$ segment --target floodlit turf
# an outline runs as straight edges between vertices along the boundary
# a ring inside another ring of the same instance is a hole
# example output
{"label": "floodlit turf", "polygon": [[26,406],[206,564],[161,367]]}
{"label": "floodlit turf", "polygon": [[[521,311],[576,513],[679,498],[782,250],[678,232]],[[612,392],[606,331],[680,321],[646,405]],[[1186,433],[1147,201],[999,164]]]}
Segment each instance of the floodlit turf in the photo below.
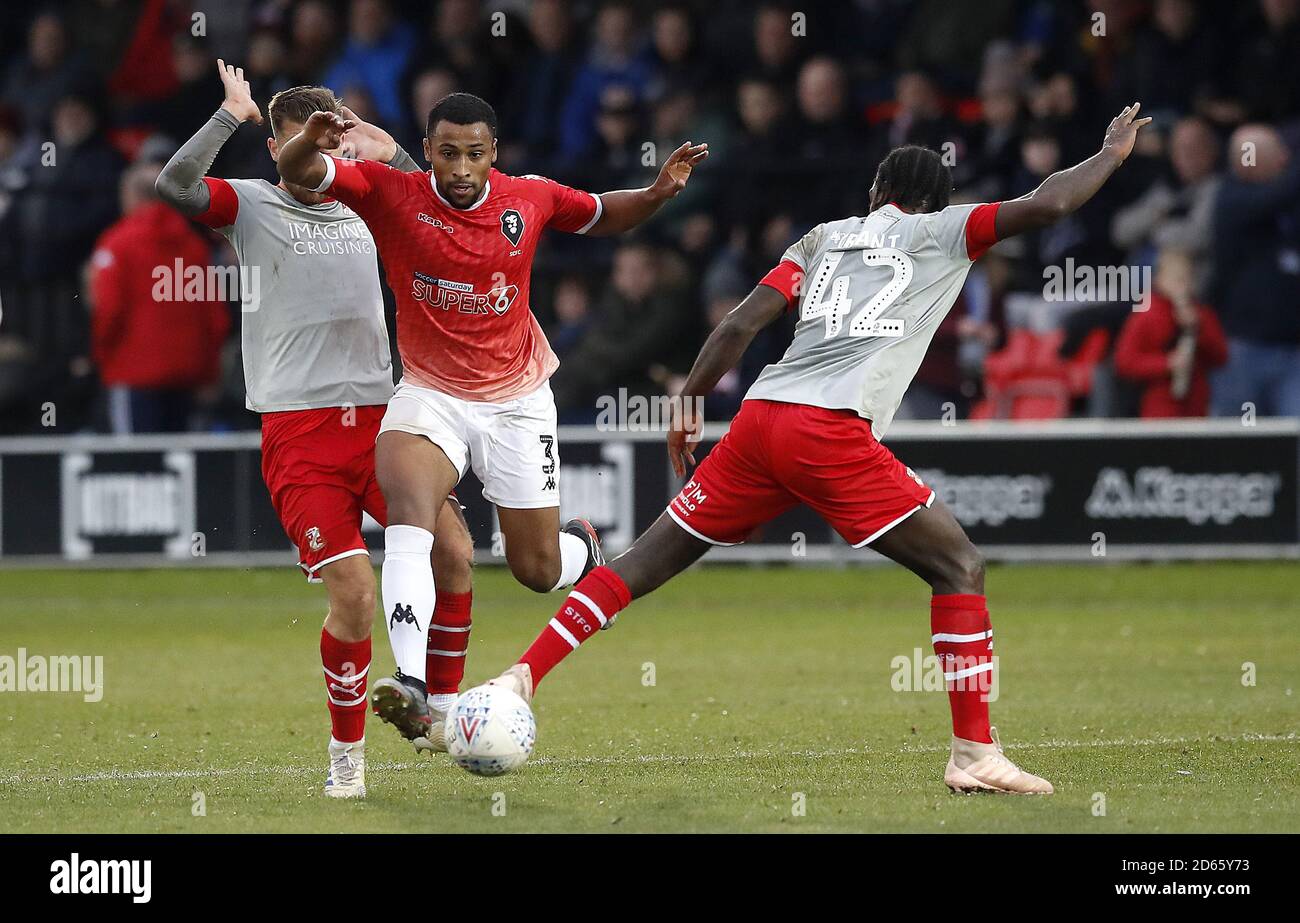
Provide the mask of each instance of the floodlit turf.
{"label": "floodlit turf", "polygon": [[[321,797],[327,725],[317,648],[325,597],[286,569],[252,571],[0,572],[0,655],[102,654],[106,675],[103,701],[87,704],[78,693],[0,693],[0,832],[231,831],[1299,831],[1300,822],[1300,574],[1293,563],[992,568],[988,582],[1002,676],[994,717],[1011,757],[1057,784],[1051,799],[950,795],[941,783],[949,728],[944,694],[891,690],[891,658],[929,652],[928,601],[924,586],[902,570],[720,567],[693,570],[632,609],[547,678],[536,704],[540,739],[532,761],[516,774],[489,780],[470,777],[441,758],[420,758],[385,725],[368,724],[369,800],[340,804]],[[532,595],[497,567],[479,569],[468,679],[478,683],[510,663],[550,616],[561,598]],[[393,668],[384,628],[377,627],[375,679]],[[1247,663],[1254,664],[1255,686],[1242,685]]]}

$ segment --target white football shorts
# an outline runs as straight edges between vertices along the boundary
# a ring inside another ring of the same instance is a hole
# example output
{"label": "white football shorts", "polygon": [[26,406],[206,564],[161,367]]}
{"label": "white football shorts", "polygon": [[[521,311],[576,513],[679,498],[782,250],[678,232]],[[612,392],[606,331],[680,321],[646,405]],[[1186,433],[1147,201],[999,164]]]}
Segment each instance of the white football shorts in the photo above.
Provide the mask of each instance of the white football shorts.
{"label": "white football shorts", "polygon": [[559,507],[559,455],[556,437],[557,417],[553,395],[548,382],[525,396],[498,403],[464,400],[436,390],[402,381],[396,386],[378,432],[401,431],[425,437],[443,450],[462,478],[471,466],[483,486],[483,497],[498,507],[525,509]]}

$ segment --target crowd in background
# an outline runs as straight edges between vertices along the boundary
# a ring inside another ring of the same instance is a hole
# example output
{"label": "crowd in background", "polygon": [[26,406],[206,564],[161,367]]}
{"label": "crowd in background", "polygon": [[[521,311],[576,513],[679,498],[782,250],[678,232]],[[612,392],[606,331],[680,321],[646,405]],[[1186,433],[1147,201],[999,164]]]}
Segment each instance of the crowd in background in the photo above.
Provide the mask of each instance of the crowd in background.
{"label": "crowd in background", "polygon": [[[238,302],[167,305],[182,321],[159,313],[138,273],[176,258],[225,266],[234,256],[218,235],[159,210],[148,179],[222,101],[214,59],[243,65],[259,104],[287,86],[324,83],[360,116],[386,127],[417,160],[427,110],[448,91],[477,92],[499,112],[501,170],[543,174],[593,192],[648,184],[657,159],[687,139],[709,142],[712,154],[685,192],[633,237],[597,240],[549,234],[537,255],[532,304],[562,362],[552,382],[563,422],[593,421],[600,394],[672,394],[706,335],[802,233],[818,222],[865,212],[874,167],[892,146],[920,142],[944,153],[954,172],[954,202],[1010,199],[1096,150],[1110,117],[1136,99],[1155,120],[1128,163],[1091,203],[1049,230],[1000,244],[978,262],[906,398],[900,418],[1110,416],[1300,415],[1300,0],[1201,3],[1194,0],[981,0],[634,3],[571,0],[72,0],[3,6],[0,24],[0,433],[114,429],[114,396],[149,389],[177,396],[149,429],[250,429],[257,419],[243,408]],[[1151,284],[1124,295],[1055,297],[1044,282],[1048,268],[1152,267]],[[784,352],[794,318],[768,329],[705,404],[710,419],[729,418],[759,370]],[[277,179],[261,126],[244,125],[217,158],[213,176]],[[120,346],[134,324],[149,325],[157,362],[121,361]]]}

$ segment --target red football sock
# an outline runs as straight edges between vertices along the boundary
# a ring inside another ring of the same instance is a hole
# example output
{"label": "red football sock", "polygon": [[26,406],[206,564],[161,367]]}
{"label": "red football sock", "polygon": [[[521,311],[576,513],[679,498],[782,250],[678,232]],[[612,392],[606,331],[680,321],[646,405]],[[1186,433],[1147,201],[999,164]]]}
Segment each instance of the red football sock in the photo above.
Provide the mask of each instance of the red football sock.
{"label": "red football sock", "polygon": [[549,671],[631,602],[631,594],[621,577],[607,567],[602,566],[595,569],[572,589],[564,603],[518,662],[530,665],[534,688]]}
{"label": "red football sock", "polygon": [[334,740],[350,743],[363,739],[367,699],[367,676],[371,658],[371,641],[369,637],[359,642],[343,642],[322,628],[320,647]]}
{"label": "red football sock", "polygon": [[456,694],[464,675],[466,655],[471,628],[471,614],[472,592],[455,594],[437,590],[434,613],[429,627],[426,657],[426,685],[428,694]]}
{"label": "red football sock", "polygon": [[953,733],[956,737],[983,743],[991,743],[988,701],[992,677],[992,632],[985,596],[974,594],[932,595],[931,625],[933,646],[943,668],[952,713]]}

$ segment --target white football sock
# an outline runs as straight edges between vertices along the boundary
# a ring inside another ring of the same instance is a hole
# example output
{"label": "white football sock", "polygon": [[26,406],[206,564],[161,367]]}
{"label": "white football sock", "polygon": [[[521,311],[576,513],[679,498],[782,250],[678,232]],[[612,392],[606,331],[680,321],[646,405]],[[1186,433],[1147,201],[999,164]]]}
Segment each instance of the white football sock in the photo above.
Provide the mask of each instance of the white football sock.
{"label": "white football sock", "polygon": [[580,537],[561,531],[559,538],[561,565],[561,571],[559,579],[552,591],[569,586],[578,581],[588,561],[588,551],[586,543]]}
{"label": "white football sock", "polygon": [[424,681],[426,673],[426,657],[428,628],[432,618],[436,597],[434,579],[430,556],[435,536],[425,529],[409,525],[392,525],[385,528],[385,556],[382,568],[381,588],[383,605],[382,614],[397,665],[402,674]]}
{"label": "white football sock", "polygon": [[427,694],[427,702],[432,710],[445,713],[454,703],[458,696],[455,694]]}

